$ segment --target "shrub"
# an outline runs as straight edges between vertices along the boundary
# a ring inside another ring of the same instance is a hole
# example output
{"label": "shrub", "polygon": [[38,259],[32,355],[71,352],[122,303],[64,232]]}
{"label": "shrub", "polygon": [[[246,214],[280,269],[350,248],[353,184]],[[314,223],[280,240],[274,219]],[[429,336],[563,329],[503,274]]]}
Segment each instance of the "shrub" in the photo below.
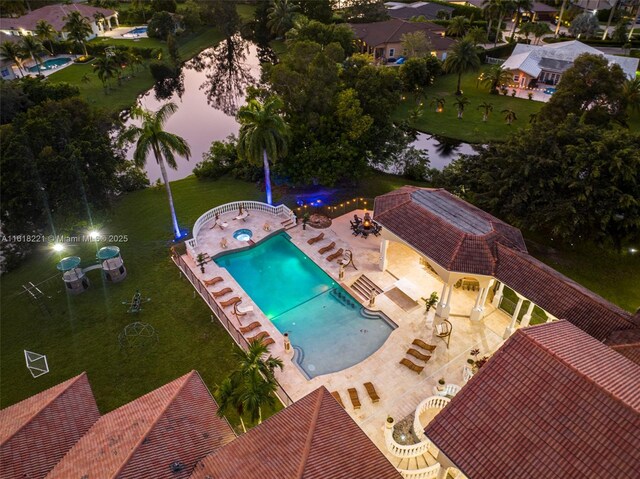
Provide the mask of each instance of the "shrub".
{"label": "shrub", "polygon": [[175,76],[175,69],[173,66],[163,62],[158,61],[154,61],[149,64],[149,68],[155,82],[162,82],[169,78]]}
{"label": "shrub", "polygon": [[148,37],[163,40],[165,40],[169,34],[175,32],[176,25],[171,14],[165,11],[154,13],[148,24],[147,33]]}
{"label": "shrub", "polygon": [[197,164],[193,171],[196,177],[200,179],[217,179],[226,174],[230,173],[234,165],[238,159],[236,149],[236,138],[232,135],[225,141],[214,141],[211,145],[209,151],[203,155],[203,161]]}
{"label": "shrub", "polygon": [[118,189],[122,192],[130,192],[146,188],[151,184],[145,171],[135,166],[134,162],[126,162],[118,176]]}

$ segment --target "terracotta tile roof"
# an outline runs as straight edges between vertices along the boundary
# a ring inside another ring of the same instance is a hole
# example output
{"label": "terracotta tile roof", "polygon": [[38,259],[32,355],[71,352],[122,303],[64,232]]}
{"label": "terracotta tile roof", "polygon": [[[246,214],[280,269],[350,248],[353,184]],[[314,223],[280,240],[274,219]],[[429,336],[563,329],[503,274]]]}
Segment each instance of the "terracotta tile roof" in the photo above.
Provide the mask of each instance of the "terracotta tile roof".
{"label": "terracotta tile roof", "polygon": [[379,223],[447,270],[475,274],[492,275],[495,268],[495,246],[501,243],[526,253],[526,247],[520,231],[444,190],[405,186],[393,192],[375,198],[374,217]]}
{"label": "terracotta tile roof", "polygon": [[[103,416],[77,443],[64,457],[47,477],[52,478],[100,478],[104,477],[135,478],[145,477],[178,479],[188,477],[197,461],[212,451],[232,440],[235,436],[227,422],[216,415],[217,405],[197,372],[192,372],[149,393]],[[175,462],[183,468],[173,473],[172,467]]]}
{"label": "terracotta tile roof", "polygon": [[113,10],[95,7],[83,4],[56,4],[45,6],[34,10],[18,18],[0,18],[0,28],[17,30],[21,28],[30,31],[34,31],[38,21],[45,20],[51,24],[56,31],[61,32],[66,22],[64,18],[74,11],[80,12],[84,18],[88,18],[90,22],[94,22],[94,14],[100,13],[106,17],[109,17],[117,13]]}
{"label": "terracotta tile roof", "polygon": [[497,249],[497,267],[494,276],[502,282],[556,317],[562,319],[566,319],[600,341],[605,340],[613,331],[638,328],[640,326],[633,321],[630,314],[536,259],[498,244]]}
{"label": "terracotta tile roof", "polygon": [[99,419],[100,415],[86,375],[82,374],[0,411],[0,475],[3,479],[24,478],[37,479],[45,476],[84,433]]}
{"label": "terracotta tile roof", "polygon": [[615,352],[565,320],[518,330],[436,417],[425,429],[426,434],[443,453],[467,476],[474,479],[555,477],[570,478],[636,478],[640,467],[640,367]]}
{"label": "terracotta tile roof", "polygon": [[324,387],[320,387],[223,448],[217,450],[197,464],[191,479],[269,479],[273,478],[336,479],[375,479],[401,478],[400,474],[377,448]]}
{"label": "terracotta tile roof", "polygon": [[640,329],[634,329],[630,330],[613,331],[609,336],[604,342],[605,344],[635,363],[640,365]]}
{"label": "terracotta tile roof", "polygon": [[369,23],[349,24],[354,31],[355,37],[371,47],[375,47],[387,43],[401,43],[403,34],[419,31],[423,31],[432,44],[435,50],[446,50],[455,42],[449,38],[443,36],[446,28],[430,22],[410,22],[395,18],[386,21]]}

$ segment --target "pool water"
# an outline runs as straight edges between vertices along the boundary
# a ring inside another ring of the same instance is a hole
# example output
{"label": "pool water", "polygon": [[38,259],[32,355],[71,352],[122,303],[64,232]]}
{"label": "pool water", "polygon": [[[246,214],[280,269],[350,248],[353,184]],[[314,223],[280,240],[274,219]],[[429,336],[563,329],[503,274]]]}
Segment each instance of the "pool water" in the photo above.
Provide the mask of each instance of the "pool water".
{"label": "pool water", "polygon": [[127,32],[126,33],[126,34],[133,35],[138,35],[142,34],[147,33],[147,27],[145,26],[141,26],[143,27],[137,27]]}
{"label": "pool water", "polygon": [[252,237],[252,231],[248,229],[241,229],[234,232],[233,235],[234,238],[240,241],[249,241]]}
{"label": "pool water", "polygon": [[[71,58],[67,57],[63,57],[61,58],[56,58],[45,60],[40,66],[40,70],[47,70],[54,69],[67,64],[71,62]],[[38,67],[34,65],[35,66],[29,67],[29,72],[38,72]]]}
{"label": "pool water", "polygon": [[226,254],[215,259],[216,264],[227,269],[234,278],[281,333],[288,332],[292,345],[297,352],[296,361],[309,378],[345,369],[359,363],[381,347],[395,327],[384,315],[367,311],[328,275],[291,242],[287,233],[279,233],[246,250]]}

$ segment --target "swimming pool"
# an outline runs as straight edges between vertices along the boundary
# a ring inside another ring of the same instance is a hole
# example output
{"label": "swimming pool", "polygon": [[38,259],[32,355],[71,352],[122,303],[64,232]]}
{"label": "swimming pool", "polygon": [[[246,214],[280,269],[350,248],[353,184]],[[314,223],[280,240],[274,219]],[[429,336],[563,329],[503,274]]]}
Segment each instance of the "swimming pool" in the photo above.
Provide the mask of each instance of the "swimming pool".
{"label": "swimming pool", "polygon": [[292,345],[296,351],[295,360],[309,378],[341,370],[361,362],[382,346],[395,327],[391,321],[381,313],[366,310],[327,274],[290,241],[290,237],[284,232],[270,237],[251,248],[222,255],[215,259],[216,264],[227,269],[234,278],[281,333],[288,332]]}
{"label": "swimming pool", "polygon": [[[61,66],[69,63],[72,59],[68,57],[62,57],[60,58],[54,58],[46,60],[40,64],[40,70],[49,70],[57,68]],[[38,68],[35,64],[34,66],[27,68],[31,72],[38,72]]]}
{"label": "swimming pool", "polygon": [[122,35],[125,36],[139,36],[147,33],[147,26],[139,26],[141,27],[136,27],[129,31]]}

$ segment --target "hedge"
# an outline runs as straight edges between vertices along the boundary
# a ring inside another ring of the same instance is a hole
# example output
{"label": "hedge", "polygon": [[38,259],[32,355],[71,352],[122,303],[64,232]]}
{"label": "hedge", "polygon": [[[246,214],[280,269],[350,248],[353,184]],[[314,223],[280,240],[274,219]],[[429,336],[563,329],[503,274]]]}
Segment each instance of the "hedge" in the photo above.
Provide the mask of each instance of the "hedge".
{"label": "hedge", "polygon": [[107,47],[113,48],[117,50],[129,50],[133,51],[140,56],[145,59],[158,58],[162,52],[161,48],[140,47],[135,46],[127,47],[123,47],[117,46],[101,43],[87,43],[86,45],[88,53],[94,55],[103,55]]}

